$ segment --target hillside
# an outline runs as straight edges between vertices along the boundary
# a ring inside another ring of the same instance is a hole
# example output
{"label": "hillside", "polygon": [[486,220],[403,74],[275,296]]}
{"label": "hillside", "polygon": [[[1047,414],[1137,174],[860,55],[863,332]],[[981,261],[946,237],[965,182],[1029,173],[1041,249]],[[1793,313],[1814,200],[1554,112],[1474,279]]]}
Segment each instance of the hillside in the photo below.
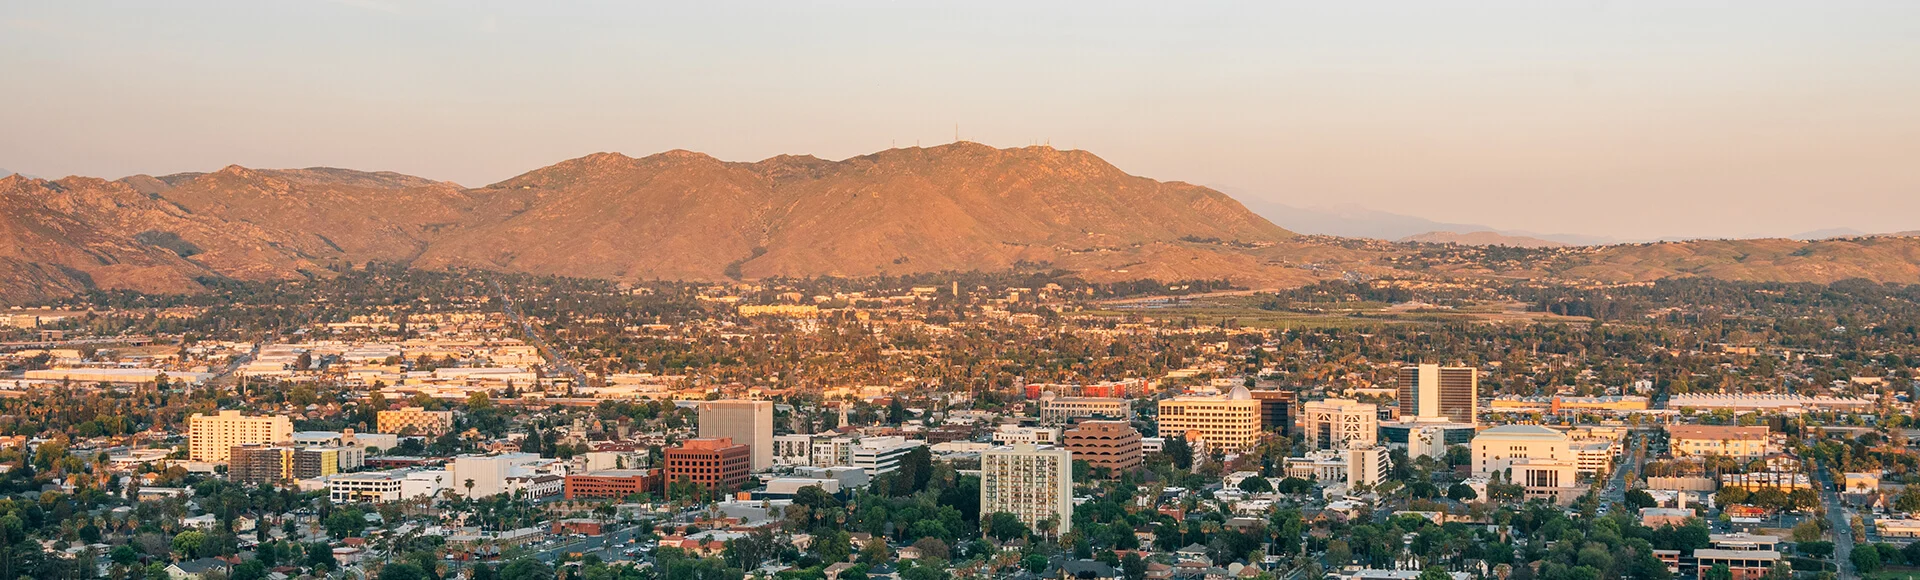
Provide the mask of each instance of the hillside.
{"label": "hillside", "polygon": [[640,158],[604,152],[560,162],[478,189],[394,173],[325,168],[270,170],[231,166],[212,172],[102,179],[78,176],[52,181],[14,175],[0,180],[0,303],[17,303],[101,288],[192,293],[207,279],[281,280],[323,275],[346,262],[388,261],[428,268],[462,267],[631,281],[662,279],[716,281],[784,276],[848,276],[1039,267],[1065,268],[1093,281],[1218,279],[1258,288],[1293,286],[1336,277],[1428,276],[1530,278],[1629,283],[1678,276],[1816,282],[1860,278],[1920,284],[1920,237],[1869,236],[1817,240],[1720,240],[1562,248],[1552,241],[1485,232],[1426,234],[1398,243],[1320,236],[1296,236],[1214,189],[1130,175],[1089,153],[1040,147],[997,149],[969,142],[934,147],[894,149],[838,161],[785,155],[756,162],[727,162],[699,153],[676,150]]}
{"label": "hillside", "polygon": [[1469,246],[1499,246],[1523,248],[1542,248],[1565,247],[1565,243],[1537,238],[1503,234],[1491,231],[1476,231],[1464,233],[1449,231],[1433,231],[1405,237],[1398,241],[1410,243],[1454,244]]}

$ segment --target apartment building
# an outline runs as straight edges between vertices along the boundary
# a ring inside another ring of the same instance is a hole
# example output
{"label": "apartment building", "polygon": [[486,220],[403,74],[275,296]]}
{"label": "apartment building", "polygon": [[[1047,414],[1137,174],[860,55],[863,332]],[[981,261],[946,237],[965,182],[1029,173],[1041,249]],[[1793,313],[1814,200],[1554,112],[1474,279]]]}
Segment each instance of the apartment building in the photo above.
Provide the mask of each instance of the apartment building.
{"label": "apartment building", "polygon": [[235,483],[250,485],[274,484],[294,479],[295,448],[284,446],[260,444],[242,444],[230,449],[228,463],[228,478]]}
{"label": "apartment building", "polygon": [[1043,448],[1023,444],[991,450],[981,455],[981,516],[983,521],[993,513],[1010,513],[1033,530],[1043,530],[1042,521],[1050,522],[1053,534],[1065,534],[1070,530],[1072,518],[1072,453],[1064,449]]}
{"label": "apartment building", "polygon": [[237,410],[223,410],[214,415],[194,414],[188,418],[189,458],[194,461],[229,462],[232,449],[237,446],[255,444],[274,444],[290,441],[293,431],[291,421],[285,416],[246,416]]}
{"label": "apartment building", "polygon": [[1024,427],[1013,425],[1001,425],[992,435],[992,441],[997,444],[1006,445],[1026,444],[1033,445],[1054,445],[1060,443],[1060,429],[1045,427]]}
{"label": "apartment building", "polygon": [[1236,387],[1227,394],[1219,396],[1180,396],[1160,401],[1158,405],[1159,433],[1161,437],[1196,436],[1208,446],[1237,451],[1251,449],[1258,441],[1262,433],[1258,403],[1245,387]]}

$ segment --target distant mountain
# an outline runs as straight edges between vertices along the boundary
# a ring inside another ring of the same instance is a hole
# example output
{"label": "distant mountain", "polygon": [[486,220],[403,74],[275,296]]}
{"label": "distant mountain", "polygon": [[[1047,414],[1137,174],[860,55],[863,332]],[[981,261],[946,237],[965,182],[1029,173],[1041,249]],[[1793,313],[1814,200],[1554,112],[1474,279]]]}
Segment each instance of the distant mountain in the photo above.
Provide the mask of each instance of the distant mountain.
{"label": "distant mountain", "polygon": [[1394,240],[1433,231],[1485,231],[1494,229],[1483,225],[1444,223],[1418,217],[1374,210],[1350,204],[1327,207],[1303,207],[1262,200],[1246,200],[1247,207],[1277,225],[1302,234]]}
{"label": "distant mountain", "polygon": [[675,279],[714,281],[782,276],[858,276],[958,270],[999,270],[1024,265],[1075,268],[1096,279],[1232,278],[1260,286],[1311,277],[1294,267],[1266,263],[1246,252],[1290,240],[1294,234],[1254,214],[1224,194],[1203,187],[1131,176],[1089,153],[1040,147],[997,149],[972,143],[894,150],[838,161],[786,155],[754,163],[724,162],[702,154],[678,150],[637,159],[613,153],[589,154],[476,190],[406,175],[325,168],[270,170],[232,166],[213,172],[129,177],[114,181],[76,177],[54,181],[0,177],[0,234],[13,233],[14,255],[0,254],[0,275],[15,287],[0,286],[0,300],[30,299],[96,288],[190,292],[205,275],[261,280],[325,274],[325,266],[346,261],[389,260],[427,267],[466,267],[622,280]]}
{"label": "distant mountain", "polygon": [[1865,232],[1851,228],[1829,228],[1804,232],[1788,236],[1791,239],[1807,241],[1836,238],[1856,237],[1869,235]]}
{"label": "distant mountain", "polygon": [[1541,248],[1564,247],[1570,245],[1562,242],[1531,237],[1507,235],[1491,231],[1483,231],[1460,233],[1449,231],[1436,231],[1401,238],[1400,242],[1421,243],[1454,244],[1472,246],[1501,246],[1527,248]]}

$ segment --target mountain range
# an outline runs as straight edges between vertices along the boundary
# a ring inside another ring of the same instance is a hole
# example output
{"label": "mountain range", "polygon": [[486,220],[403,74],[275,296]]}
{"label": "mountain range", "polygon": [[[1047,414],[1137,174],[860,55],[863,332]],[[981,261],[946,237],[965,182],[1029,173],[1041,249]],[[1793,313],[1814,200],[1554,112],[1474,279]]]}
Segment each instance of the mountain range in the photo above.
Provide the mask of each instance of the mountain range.
{"label": "mountain range", "polygon": [[[1496,275],[1627,281],[1701,275],[1754,280],[1829,281],[1852,277],[1920,283],[1920,239],[1892,237],[1816,241],[1764,240],[1668,243],[1554,249],[1533,259],[1480,265],[1412,259],[1433,246],[1302,236],[1277,224],[1302,221],[1267,219],[1215,189],[1130,175],[1088,152],[1039,147],[1000,149],[964,142],[934,147],[892,149],[836,162],[809,156],[780,156],[752,163],[729,162],[686,150],[641,157],[596,152],[478,188],[400,174],[328,168],[262,170],[233,165],[213,172],[47,180],[15,175],[0,178],[0,303],[31,302],[99,288],[191,293],[210,277],[262,281],[327,275],[333,267],[375,261],[637,281],[660,279],[715,281],[789,276],[855,276],[1036,267],[1063,268],[1093,281],[1227,279],[1252,287],[1285,287],[1343,275]],[[1468,234],[1422,240],[1458,244],[1554,245],[1460,228]]]}

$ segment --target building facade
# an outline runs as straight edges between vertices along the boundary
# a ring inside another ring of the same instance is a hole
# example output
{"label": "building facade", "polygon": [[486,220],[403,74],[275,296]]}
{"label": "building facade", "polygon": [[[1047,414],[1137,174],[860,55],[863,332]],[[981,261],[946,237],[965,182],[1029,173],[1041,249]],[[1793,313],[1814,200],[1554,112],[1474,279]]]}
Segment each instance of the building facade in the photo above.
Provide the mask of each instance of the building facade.
{"label": "building facade", "polygon": [[1236,387],[1224,396],[1182,396],[1161,400],[1158,405],[1159,434],[1162,438],[1194,435],[1211,448],[1220,448],[1236,451],[1252,449],[1261,437],[1261,421],[1258,403],[1245,387]]}
{"label": "building facade", "polygon": [[189,458],[196,461],[228,462],[233,447],[252,444],[275,444],[290,441],[293,431],[291,422],[286,416],[246,416],[237,410],[224,410],[215,415],[193,414],[188,420]]}
{"label": "building facade", "polygon": [[376,418],[378,431],[382,433],[436,437],[444,434],[451,430],[453,425],[453,411],[429,411],[419,407],[405,407],[378,411]]}
{"label": "building facade", "polygon": [[848,465],[865,470],[870,477],[896,470],[904,456],[916,448],[923,447],[926,442],[918,440],[909,440],[900,436],[860,438],[850,449],[850,461]]}
{"label": "building facade", "polygon": [[1041,417],[1043,421],[1056,424],[1082,419],[1117,420],[1132,420],[1132,408],[1130,399],[1103,397],[1054,397],[1041,401]]}
{"label": "building facade", "polygon": [[746,482],[751,471],[751,451],[748,446],[735,443],[729,438],[703,438],[688,440],[679,446],[666,449],[663,474],[667,484],[686,481],[711,489],[726,490],[737,490]]}
{"label": "building facade", "polygon": [[1342,449],[1358,447],[1372,447],[1378,443],[1378,410],[1376,405],[1341,399],[1327,399],[1302,404],[1304,439],[1310,449]]}
{"label": "building facade", "polygon": [[1769,427],[1762,426],[1672,425],[1668,428],[1671,453],[1676,457],[1694,457],[1710,455],[1718,455],[1746,459],[1761,458],[1771,452]]}
{"label": "building facade", "polygon": [[1402,418],[1430,418],[1443,417],[1452,422],[1471,424],[1476,422],[1478,399],[1478,370],[1471,367],[1444,367],[1432,364],[1404,366],[1400,371],[1397,398]]}
{"label": "building facade", "polygon": [[295,449],[290,447],[274,445],[246,444],[230,448],[228,464],[228,478],[235,483],[254,485],[280,483],[294,478]]}
{"label": "building facade", "polygon": [[1473,474],[1477,477],[1499,478],[1524,487],[1527,499],[1547,499],[1560,503],[1570,502],[1585,488],[1579,484],[1577,458],[1571,450],[1571,438],[1555,430],[1535,425],[1505,425],[1480,432],[1471,442]]}
{"label": "building facade", "polygon": [[756,472],[772,468],[774,464],[773,404],[769,401],[745,400],[720,400],[699,403],[698,434],[704,439],[727,438],[738,444],[747,446],[751,453],[751,469]]}
{"label": "building facade", "polygon": [[1105,467],[1117,473],[1137,467],[1142,463],[1141,434],[1125,421],[1085,421],[1063,434],[1064,446],[1075,458],[1088,462],[1093,468]]}
{"label": "building facade", "polygon": [[983,453],[981,457],[981,515],[983,520],[995,512],[1012,514],[1031,529],[1041,531],[1043,521],[1051,523],[1053,534],[1065,534],[1070,530],[1072,518],[1072,452],[1062,449],[1045,449],[1023,444],[1007,448],[999,448]]}
{"label": "building facade", "polygon": [[1294,424],[1293,412],[1297,404],[1297,392],[1290,390],[1255,390],[1250,392],[1253,398],[1259,402],[1259,411],[1262,429],[1284,436],[1292,437]]}
{"label": "building facade", "polygon": [[565,476],[564,495],[566,500],[585,499],[623,499],[640,493],[656,493],[661,490],[664,478],[661,471],[656,469],[641,470],[631,469],[627,470],[603,470]]}

